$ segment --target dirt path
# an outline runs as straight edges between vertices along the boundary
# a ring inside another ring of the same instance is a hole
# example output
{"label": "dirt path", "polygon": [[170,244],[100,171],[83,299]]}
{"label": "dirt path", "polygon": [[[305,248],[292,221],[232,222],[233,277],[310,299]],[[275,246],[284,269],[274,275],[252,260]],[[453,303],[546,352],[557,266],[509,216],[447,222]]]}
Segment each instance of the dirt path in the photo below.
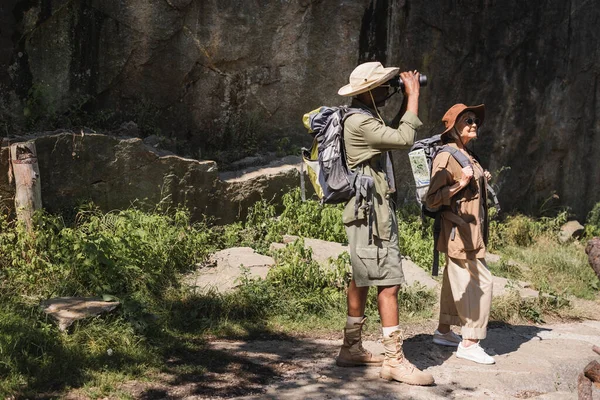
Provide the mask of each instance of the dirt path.
{"label": "dirt path", "polygon": [[[208,372],[200,376],[159,376],[154,383],[144,384],[137,382],[122,388],[136,398],[149,399],[213,399],[228,398],[259,399],[444,399],[453,398],[464,399],[577,399],[576,378],[590,360],[600,358],[591,349],[593,344],[600,345],[600,321],[586,321],[574,323],[536,326],[495,324],[490,327],[488,337],[483,344],[497,360],[494,366],[483,366],[455,358],[451,348],[433,345],[428,331],[432,326],[422,325],[410,331],[405,342],[405,355],[416,365],[431,372],[437,381],[433,387],[417,387],[380,380],[377,368],[339,368],[333,362],[342,340],[306,338],[291,338],[280,340],[212,341],[196,355],[198,362],[208,363]],[[383,345],[376,341],[366,341],[364,345],[374,351],[383,352]],[[600,388],[595,388],[594,397],[600,399]]]}

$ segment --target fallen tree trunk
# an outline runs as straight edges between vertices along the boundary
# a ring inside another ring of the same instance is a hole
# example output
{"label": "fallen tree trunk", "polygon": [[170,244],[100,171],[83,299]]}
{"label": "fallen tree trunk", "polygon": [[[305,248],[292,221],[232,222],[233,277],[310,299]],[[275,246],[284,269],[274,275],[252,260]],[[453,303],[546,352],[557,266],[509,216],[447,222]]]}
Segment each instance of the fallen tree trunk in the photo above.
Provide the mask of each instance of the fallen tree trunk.
{"label": "fallen tree trunk", "polygon": [[596,360],[592,361],[585,367],[584,372],[585,376],[593,382],[600,382],[600,362],[599,364]]}
{"label": "fallen tree trunk", "polygon": [[10,161],[16,189],[15,194],[15,208],[18,220],[23,221],[28,231],[31,232],[33,228],[33,223],[32,218],[35,211],[42,208],[41,187],[39,169],[37,159],[37,154],[34,141],[17,143],[11,145],[10,150]]}
{"label": "fallen tree trunk", "polygon": [[580,373],[578,377],[577,387],[578,389],[578,400],[593,400],[592,387],[592,382],[586,377],[584,373]]}
{"label": "fallen tree trunk", "polygon": [[600,279],[600,237],[595,237],[589,241],[585,249],[590,265],[597,275],[598,279]]}

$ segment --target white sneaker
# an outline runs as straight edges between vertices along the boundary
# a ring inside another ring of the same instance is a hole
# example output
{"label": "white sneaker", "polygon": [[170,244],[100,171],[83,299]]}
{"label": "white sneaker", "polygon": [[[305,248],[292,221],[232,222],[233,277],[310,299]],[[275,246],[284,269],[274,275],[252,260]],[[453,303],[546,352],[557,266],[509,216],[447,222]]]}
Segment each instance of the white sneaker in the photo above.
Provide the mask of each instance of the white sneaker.
{"label": "white sneaker", "polygon": [[457,347],[462,342],[462,338],[458,335],[451,331],[447,332],[448,333],[443,334],[436,330],[433,336],[433,343],[440,345],[446,346]]}
{"label": "white sneaker", "polygon": [[495,363],[495,360],[485,352],[483,348],[477,343],[472,345],[468,347],[463,347],[461,342],[457,349],[456,354],[457,358],[460,358],[476,362],[476,363],[489,365]]}

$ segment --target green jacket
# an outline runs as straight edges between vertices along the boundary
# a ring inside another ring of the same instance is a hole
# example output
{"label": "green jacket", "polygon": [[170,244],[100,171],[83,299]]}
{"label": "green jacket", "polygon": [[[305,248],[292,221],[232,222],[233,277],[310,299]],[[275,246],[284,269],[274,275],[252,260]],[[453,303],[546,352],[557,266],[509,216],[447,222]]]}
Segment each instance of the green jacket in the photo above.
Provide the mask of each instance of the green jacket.
{"label": "green jacket", "polygon": [[[375,182],[374,197],[374,212],[373,235],[383,240],[390,240],[392,226],[390,214],[393,210],[389,206],[390,189],[385,172],[385,161],[386,151],[410,148],[414,142],[417,129],[423,124],[414,113],[407,111],[403,116],[397,129],[387,126],[379,119],[373,116],[360,113],[349,116],[344,123],[344,138],[348,164],[351,169],[357,168],[362,173],[373,177]],[[358,220],[368,218],[363,210],[359,211],[358,217],[355,216],[355,197],[348,202],[343,214],[343,223],[348,224]],[[376,115],[375,111],[363,105],[361,107],[372,115]],[[359,104],[353,103],[353,107]]]}

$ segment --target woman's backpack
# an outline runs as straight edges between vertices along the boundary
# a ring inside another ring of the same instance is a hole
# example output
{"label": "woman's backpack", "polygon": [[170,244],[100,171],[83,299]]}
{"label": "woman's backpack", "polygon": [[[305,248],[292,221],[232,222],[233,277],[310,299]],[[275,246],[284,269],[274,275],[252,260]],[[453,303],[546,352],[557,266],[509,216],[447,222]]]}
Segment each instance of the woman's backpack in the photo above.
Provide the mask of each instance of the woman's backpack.
{"label": "woman's backpack", "polygon": [[[448,152],[463,168],[467,166],[472,166],[471,160],[462,152],[452,147],[445,144],[441,141],[441,135],[438,134],[415,142],[409,152],[409,158],[416,186],[416,198],[421,207],[423,215],[434,219],[433,236],[434,234],[434,249],[432,271],[432,275],[437,276],[439,264],[439,255],[436,249],[436,245],[438,240],[441,228],[440,209],[432,209],[426,206],[426,200],[431,178],[433,159],[441,152]],[[500,211],[499,203],[495,192],[486,181],[485,185],[494,202],[494,206]]]}

